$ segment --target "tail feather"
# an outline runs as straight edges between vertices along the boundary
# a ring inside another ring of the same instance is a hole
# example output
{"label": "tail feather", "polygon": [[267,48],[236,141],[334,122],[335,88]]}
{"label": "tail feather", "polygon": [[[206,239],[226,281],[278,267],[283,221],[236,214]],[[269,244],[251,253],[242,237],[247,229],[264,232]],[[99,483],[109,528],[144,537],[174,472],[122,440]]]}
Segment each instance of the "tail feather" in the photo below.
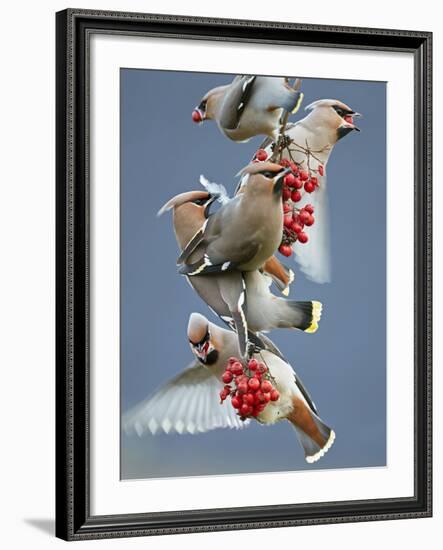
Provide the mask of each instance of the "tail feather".
{"label": "tail feather", "polygon": [[289,315],[287,321],[291,327],[296,328],[308,333],[315,333],[318,329],[318,324],[321,318],[322,312],[322,304],[317,301],[285,301],[287,307],[289,307]]}
{"label": "tail feather", "polygon": [[335,432],[322,421],[316,414],[311,411],[312,419],[316,425],[321,435],[324,440],[324,444],[321,446],[308,435],[298,426],[294,424],[293,425],[296,431],[299,441],[303,448],[305,453],[305,459],[308,463],[312,463],[316,462],[325,455],[327,451],[331,448],[335,440]]}

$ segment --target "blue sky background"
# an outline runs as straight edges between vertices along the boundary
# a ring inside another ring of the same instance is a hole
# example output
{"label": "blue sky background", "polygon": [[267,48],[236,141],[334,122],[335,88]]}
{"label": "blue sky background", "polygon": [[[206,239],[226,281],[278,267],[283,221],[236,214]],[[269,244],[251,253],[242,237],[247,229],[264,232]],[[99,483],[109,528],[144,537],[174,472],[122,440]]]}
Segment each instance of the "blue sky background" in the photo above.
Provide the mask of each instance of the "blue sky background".
{"label": "blue sky background", "polygon": [[[382,466],[386,464],[386,83],[303,78],[304,103],[293,121],[304,116],[303,107],[320,98],[340,99],[365,116],[357,121],[362,132],[350,134],[338,143],[328,163],[328,182],[331,212],[332,282],[323,286],[310,282],[297,270],[297,280],[291,291],[291,298],[321,300],[325,306],[319,331],[313,335],[287,330],[275,331],[269,335],[282,350],[309,390],[323,418],[337,433],[336,442],[327,455],[314,465],[307,464],[293,428],[286,421],[270,427],[253,424],[246,430],[219,430],[197,435],[121,436],[121,475],[122,479],[336,468]],[[262,140],[259,136],[247,143],[237,144],[225,138],[213,122],[195,126],[191,120],[191,111],[208,89],[233,80],[231,75],[123,69],[121,73],[121,404],[123,413],[188,365],[192,359],[186,336],[187,320],[192,311],[200,312],[217,323],[216,318],[176,271],[177,248],[170,214],[157,219],[156,212],[171,197],[177,193],[199,188],[199,174],[224,184],[232,194],[236,185],[235,173],[248,162]]]}

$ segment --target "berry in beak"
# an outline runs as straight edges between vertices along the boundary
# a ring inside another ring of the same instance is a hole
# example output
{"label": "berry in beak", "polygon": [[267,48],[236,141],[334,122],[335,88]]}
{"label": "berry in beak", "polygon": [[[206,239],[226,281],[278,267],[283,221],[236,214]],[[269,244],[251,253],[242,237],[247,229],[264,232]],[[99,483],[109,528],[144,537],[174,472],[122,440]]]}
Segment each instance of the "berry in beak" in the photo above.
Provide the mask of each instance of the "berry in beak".
{"label": "berry in beak", "polygon": [[204,116],[202,112],[197,108],[193,110],[192,114],[192,118],[193,122],[199,124],[203,122],[204,118]]}

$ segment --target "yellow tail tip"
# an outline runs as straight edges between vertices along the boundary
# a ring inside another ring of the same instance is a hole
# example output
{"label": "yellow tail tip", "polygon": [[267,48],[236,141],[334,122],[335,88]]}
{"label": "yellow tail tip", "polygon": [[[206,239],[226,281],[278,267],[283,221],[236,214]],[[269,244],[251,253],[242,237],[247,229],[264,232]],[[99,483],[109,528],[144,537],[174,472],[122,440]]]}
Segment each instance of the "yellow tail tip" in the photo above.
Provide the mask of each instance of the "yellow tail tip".
{"label": "yellow tail tip", "polygon": [[299,97],[296,104],[291,113],[294,114],[298,111],[300,107],[304,97],[304,94],[301,92],[300,91]]}
{"label": "yellow tail tip", "polygon": [[322,307],[323,309],[322,303],[317,301],[313,301],[312,304],[312,321],[310,326],[306,329],[305,328],[305,332],[310,333],[315,333],[318,329],[318,324],[321,318],[322,312]]}

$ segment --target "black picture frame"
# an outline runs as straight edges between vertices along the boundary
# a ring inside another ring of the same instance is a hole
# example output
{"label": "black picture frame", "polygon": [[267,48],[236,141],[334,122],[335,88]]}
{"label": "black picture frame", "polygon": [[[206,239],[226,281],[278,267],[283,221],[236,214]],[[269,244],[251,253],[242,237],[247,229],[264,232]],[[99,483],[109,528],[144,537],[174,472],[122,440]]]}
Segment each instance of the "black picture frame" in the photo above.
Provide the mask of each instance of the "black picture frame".
{"label": "black picture frame", "polygon": [[[432,332],[431,147],[432,33],[425,32],[202,18],[180,16],[69,9],[56,14],[56,371],[56,536],[68,540],[259,528],[428,517],[432,515],[432,455],[431,376]],[[201,39],[404,52],[414,54],[415,110],[415,340],[415,459],[414,464],[415,488],[414,497],[353,501],[169,512],[94,516],[90,514],[89,451],[89,246],[88,224],[89,168],[89,39],[93,33],[179,37],[195,40]]]}

